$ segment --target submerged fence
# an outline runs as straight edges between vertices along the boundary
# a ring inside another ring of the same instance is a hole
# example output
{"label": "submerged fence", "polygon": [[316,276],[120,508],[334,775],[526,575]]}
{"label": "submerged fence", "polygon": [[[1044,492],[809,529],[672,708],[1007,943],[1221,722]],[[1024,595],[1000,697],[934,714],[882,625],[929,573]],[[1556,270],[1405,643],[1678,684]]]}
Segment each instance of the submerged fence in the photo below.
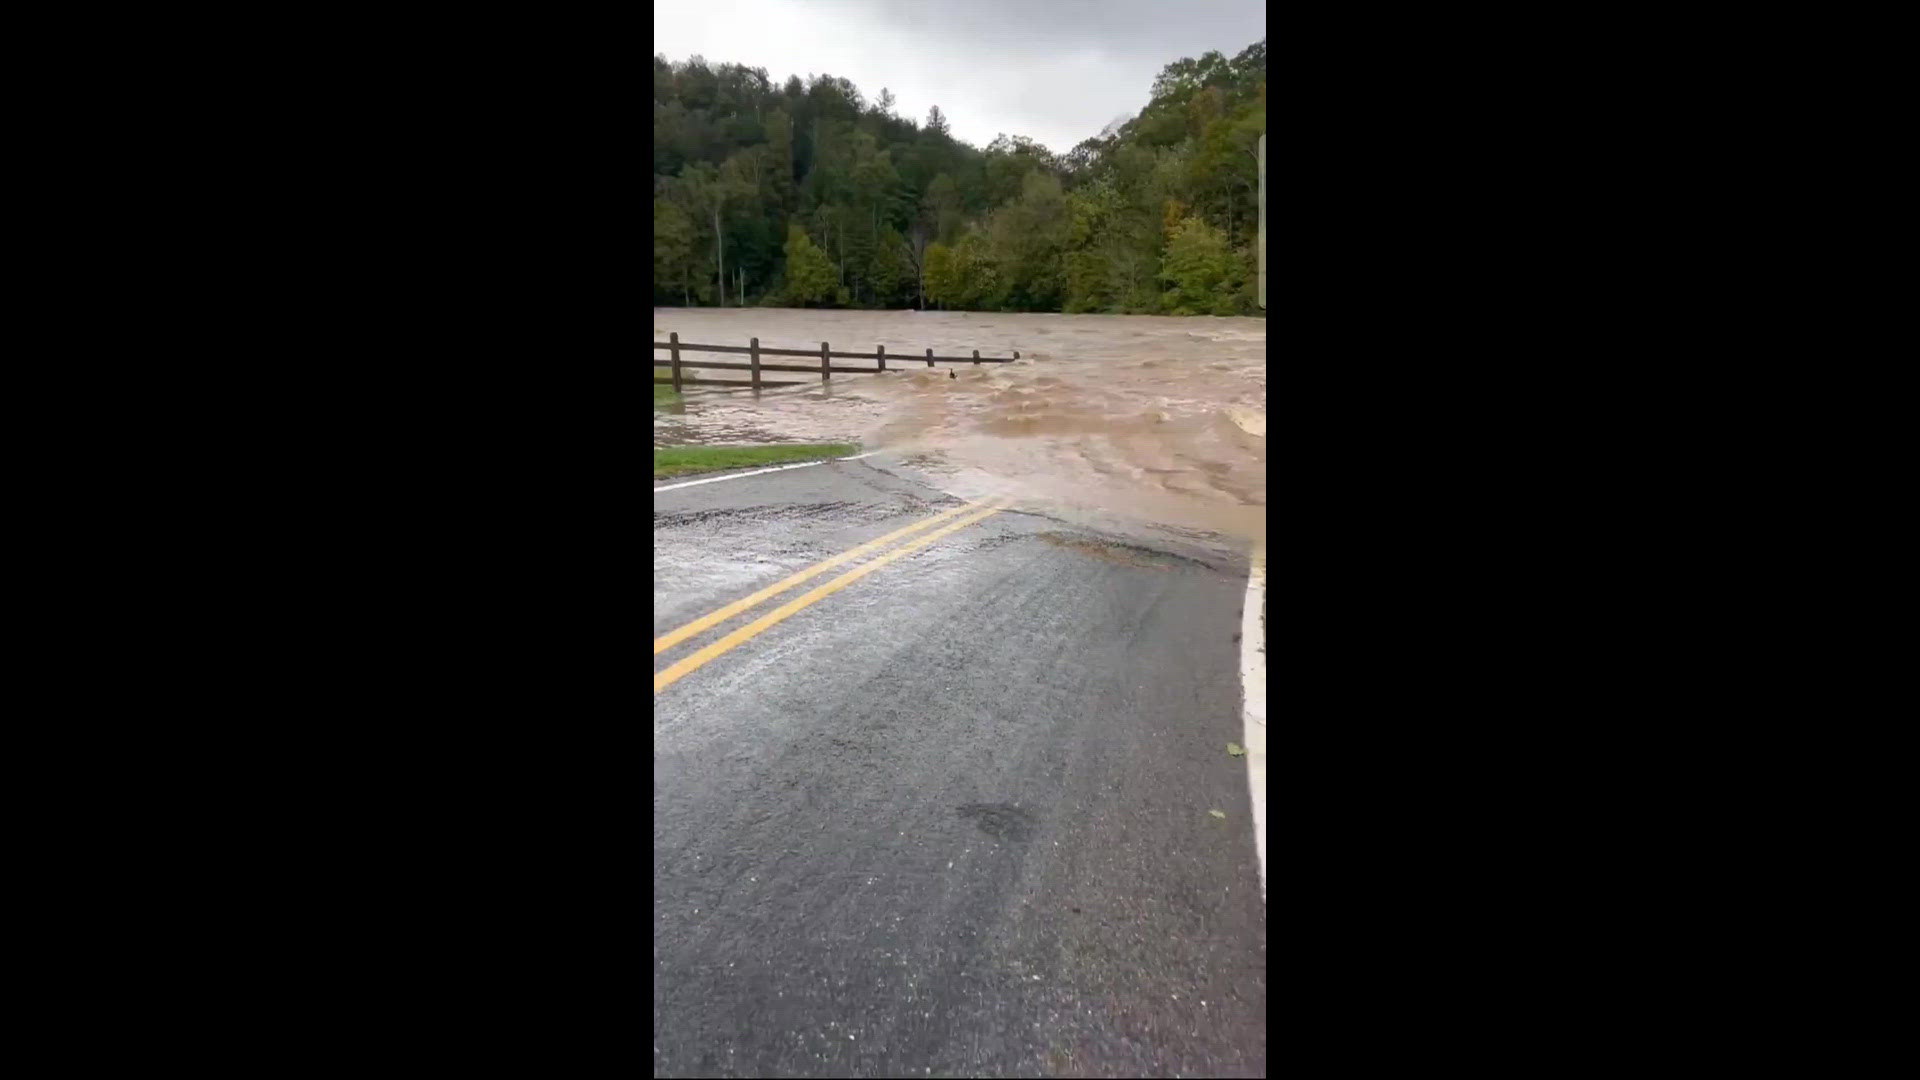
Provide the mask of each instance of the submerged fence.
{"label": "submerged fence", "polygon": [[[799,350],[761,347],[756,336],[746,347],[687,343],[680,342],[676,331],[666,342],[654,341],[654,350],[669,350],[670,358],[654,357],[653,366],[671,368],[673,385],[676,391],[684,384],[741,386],[738,380],[701,379],[683,376],[682,369],[726,369],[751,371],[751,387],[805,385],[800,381],[788,380],[778,381],[762,380],[762,371],[818,373],[825,383],[833,373],[854,374],[874,374],[887,371],[889,357],[883,344],[872,353],[834,352],[824,340],[818,350]],[[923,356],[894,354],[896,369],[923,362],[930,368],[939,363],[1010,363],[1018,360],[1021,354],[1016,350],[1011,357],[983,357],[974,349],[970,357],[936,356],[929,347]],[[747,355],[748,363],[681,359],[682,351]],[[818,364],[762,363],[761,356],[818,358]],[[877,360],[877,367],[831,366],[831,359]]]}

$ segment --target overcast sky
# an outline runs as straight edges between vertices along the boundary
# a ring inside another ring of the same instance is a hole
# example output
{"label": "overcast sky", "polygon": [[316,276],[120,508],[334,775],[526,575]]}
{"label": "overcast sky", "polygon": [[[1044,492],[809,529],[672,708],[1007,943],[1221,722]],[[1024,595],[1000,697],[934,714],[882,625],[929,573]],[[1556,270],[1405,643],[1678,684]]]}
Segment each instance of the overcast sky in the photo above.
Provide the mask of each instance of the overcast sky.
{"label": "overcast sky", "polygon": [[871,104],[884,86],[894,94],[896,114],[924,123],[930,105],[939,105],[956,137],[983,147],[999,133],[1027,136],[1060,154],[1148,104],[1152,81],[1167,63],[1216,49],[1229,58],[1265,36],[1265,0],[655,0],[654,12],[655,52],[677,63],[699,54],[711,64],[732,63],[764,68],[777,87],[791,75],[827,74],[851,80]]}

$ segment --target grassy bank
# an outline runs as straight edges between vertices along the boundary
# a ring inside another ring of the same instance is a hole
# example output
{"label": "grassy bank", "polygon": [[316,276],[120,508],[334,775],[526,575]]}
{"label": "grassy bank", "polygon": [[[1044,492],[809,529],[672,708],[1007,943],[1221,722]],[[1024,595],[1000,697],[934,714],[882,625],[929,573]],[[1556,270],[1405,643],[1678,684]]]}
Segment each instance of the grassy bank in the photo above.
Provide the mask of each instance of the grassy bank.
{"label": "grassy bank", "polygon": [[653,399],[655,408],[678,406],[682,401],[681,395],[674,390],[670,382],[656,381],[653,385]]}
{"label": "grassy bank", "polygon": [[654,475],[656,479],[706,472],[850,456],[859,451],[853,444],[779,444],[758,446],[697,446],[655,447],[654,452]]}

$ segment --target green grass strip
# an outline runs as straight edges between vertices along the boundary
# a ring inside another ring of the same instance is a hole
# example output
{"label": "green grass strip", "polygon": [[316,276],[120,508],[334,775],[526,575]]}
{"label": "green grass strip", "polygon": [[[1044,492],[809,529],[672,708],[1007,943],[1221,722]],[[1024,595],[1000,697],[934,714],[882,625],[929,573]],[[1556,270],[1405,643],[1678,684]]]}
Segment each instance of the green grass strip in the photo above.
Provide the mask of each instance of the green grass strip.
{"label": "green grass strip", "polygon": [[851,456],[858,452],[857,446],[850,444],[779,444],[756,446],[682,446],[654,448],[654,477],[658,479],[713,471]]}

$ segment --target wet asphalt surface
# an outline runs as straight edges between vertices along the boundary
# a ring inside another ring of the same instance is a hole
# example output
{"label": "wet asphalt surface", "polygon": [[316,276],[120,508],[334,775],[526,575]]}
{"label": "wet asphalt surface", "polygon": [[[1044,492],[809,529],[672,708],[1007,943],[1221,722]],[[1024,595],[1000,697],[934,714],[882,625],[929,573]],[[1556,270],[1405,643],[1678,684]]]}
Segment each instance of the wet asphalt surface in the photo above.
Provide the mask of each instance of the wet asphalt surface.
{"label": "wet asphalt surface", "polygon": [[[655,694],[653,1070],[659,1076],[1254,1076],[1266,1074],[1266,939],[1244,761],[1225,752],[1242,738],[1238,632],[1248,564],[1232,544],[1119,525],[1058,520],[1037,508],[993,515],[850,584]],[[654,495],[655,636],[830,556],[959,503],[883,456],[700,485]],[[853,566],[830,572],[655,657],[655,671]]]}

